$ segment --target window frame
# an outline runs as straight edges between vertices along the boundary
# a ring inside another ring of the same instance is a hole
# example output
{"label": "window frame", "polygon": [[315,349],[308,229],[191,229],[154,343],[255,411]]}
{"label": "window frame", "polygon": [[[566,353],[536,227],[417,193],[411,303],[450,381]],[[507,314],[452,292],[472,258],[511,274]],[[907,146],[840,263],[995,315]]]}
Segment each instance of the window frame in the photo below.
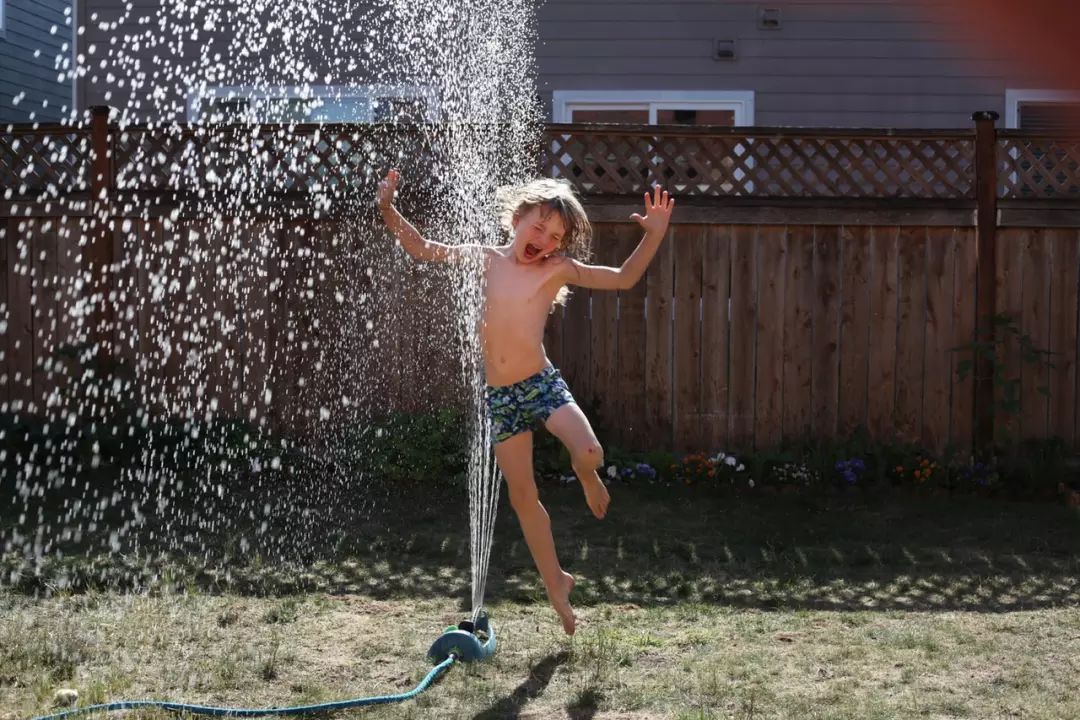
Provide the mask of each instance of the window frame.
{"label": "window frame", "polygon": [[[226,86],[222,85],[199,89],[189,92],[187,98],[187,121],[193,123],[208,122],[202,116],[204,103],[215,98],[258,100],[285,100],[297,98],[313,99],[318,98],[357,98],[364,101],[365,113],[363,117],[341,121],[308,120],[299,122],[316,124],[357,123],[374,124],[374,102],[380,98],[421,98],[427,100],[424,122],[439,123],[440,115],[433,88],[413,85],[330,85],[306,86],[282,86],[266,88],[257,88],[249,86]],[[280,122],[294,122],[261,117],[246,122],[254,124],[264,124]]]}
{"label": "window frame", "polygon": [[753,126],[755,121],[754,90],[736,90],[554,90],[553,95],[553,123],[572,123],[572,111],[577,110],[596,110],[615,109],[638,110],[647,109],[649,113],[649,125],[656,124],[657,111],[661,109],[716,110],[734,110],[734,126]]}
{"label": "window frame", "polygon": [[1005,95],[1005,129],[1019,129],[1020,114],[1019,109],[1021,103],[1027,102],[1050,103],[1075,103],[1080,102],[1080,91],[1073,91],[1052,89],[1026,88],[1007,88]]}

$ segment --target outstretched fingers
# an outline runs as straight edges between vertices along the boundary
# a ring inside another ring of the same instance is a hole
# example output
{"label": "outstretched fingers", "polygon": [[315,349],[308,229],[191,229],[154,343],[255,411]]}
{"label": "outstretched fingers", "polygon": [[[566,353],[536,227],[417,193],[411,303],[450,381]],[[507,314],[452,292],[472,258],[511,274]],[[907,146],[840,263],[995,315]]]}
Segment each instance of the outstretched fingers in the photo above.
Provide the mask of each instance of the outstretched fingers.
{"label": "outstretched fingers", "polygon": [[655,209],[670,210],[674,205],[674,197],[671,195],[659,185],[655,185],[651,193],[645,192],[645,200],[646,212]]}

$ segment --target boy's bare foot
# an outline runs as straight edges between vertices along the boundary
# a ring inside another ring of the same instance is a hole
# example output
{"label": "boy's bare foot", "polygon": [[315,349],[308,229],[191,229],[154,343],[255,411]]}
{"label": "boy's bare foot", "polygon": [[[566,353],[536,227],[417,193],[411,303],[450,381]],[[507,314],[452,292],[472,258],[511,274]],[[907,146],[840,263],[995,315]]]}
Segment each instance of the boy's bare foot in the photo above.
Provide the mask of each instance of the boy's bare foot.
{"label": "boy's bare foot", "polygon": [[610,496],[608,490],[595,471],[580,479],[585,494],[587,503],[595,516],[599,519],[604,518],[610,501]]}
{"label": "boy's bare foot", "polygon": [[549,593],[549,598],[562,623],[564,631],[567,635],[574,635],[576,627],[576,617],[569,600],[570,595],[575,583],[573,576],[568,573],[562,572],[563,580],[562,587],[553,593]]}

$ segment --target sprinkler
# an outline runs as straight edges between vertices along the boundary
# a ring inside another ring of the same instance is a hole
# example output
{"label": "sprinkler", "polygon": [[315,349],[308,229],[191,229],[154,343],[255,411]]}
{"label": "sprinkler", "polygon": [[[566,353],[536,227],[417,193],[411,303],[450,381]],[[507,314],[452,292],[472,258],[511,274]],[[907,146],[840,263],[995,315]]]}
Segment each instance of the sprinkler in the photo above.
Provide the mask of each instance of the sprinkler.
{"label": "sprinkler", "polygon": [[481,610],[475,621],[464,620],[456,626],[450,626],[437,638],[428,651],[428,658],[435,664],[442,662],[448,657],[453,656],[462,661],[469,662],[488,659],[496,650],[496,633],[490,625],[487,613]]}

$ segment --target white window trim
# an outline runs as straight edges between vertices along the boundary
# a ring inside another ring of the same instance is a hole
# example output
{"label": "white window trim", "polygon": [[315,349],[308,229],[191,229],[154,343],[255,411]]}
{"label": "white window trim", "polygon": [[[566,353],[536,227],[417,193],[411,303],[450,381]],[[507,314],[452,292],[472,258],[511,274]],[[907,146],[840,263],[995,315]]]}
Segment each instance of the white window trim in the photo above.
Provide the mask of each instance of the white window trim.
{"label": "white window trim", "polygon": [[1029,89],[1007,88],[1005,96],[1005,128],[1010,129],[1017,129],[1019,125],[1019,105],[1023,102],[1034,102],[1053,103],[1080,102],[1080,92],[1049,89]]}
{"label": "white window trim", "polygon": [[754,122],[754,91],[731,91],[629,90],[556,90],[553,94],[553,119],[555,123],[570,123],[573,110],[636,109],[647,109],[649,113],[649,124],[655,124],[658,110],[668,108],[703,110],[733,110],[735,126],[752,126]]}
{"label": "white window trim", "polygon": [[[269,99],[316,98],[356,98],[364,100],[365,116],[349,122],[370,123],[373,118],[373,101],[378,98],[416,97],[428,99],[425,121],[437,123],[439,114],[435,101],[435,94],[431,88],[418,86],[362,85],[351,86],[320,85],[316,86],[284,86],[265,88],[256,88],[245,86],[217,86],[190,91],[187,96],[187,117],[189,122],[200,122],[203,102],[208,99],[219,98]],[[257,122],[273,122],[261,119]]]}
{"label": "white window trim", "polygon": [[7,29],[6,6],[6,0],[0,0],[0,33],[4,33]]}

